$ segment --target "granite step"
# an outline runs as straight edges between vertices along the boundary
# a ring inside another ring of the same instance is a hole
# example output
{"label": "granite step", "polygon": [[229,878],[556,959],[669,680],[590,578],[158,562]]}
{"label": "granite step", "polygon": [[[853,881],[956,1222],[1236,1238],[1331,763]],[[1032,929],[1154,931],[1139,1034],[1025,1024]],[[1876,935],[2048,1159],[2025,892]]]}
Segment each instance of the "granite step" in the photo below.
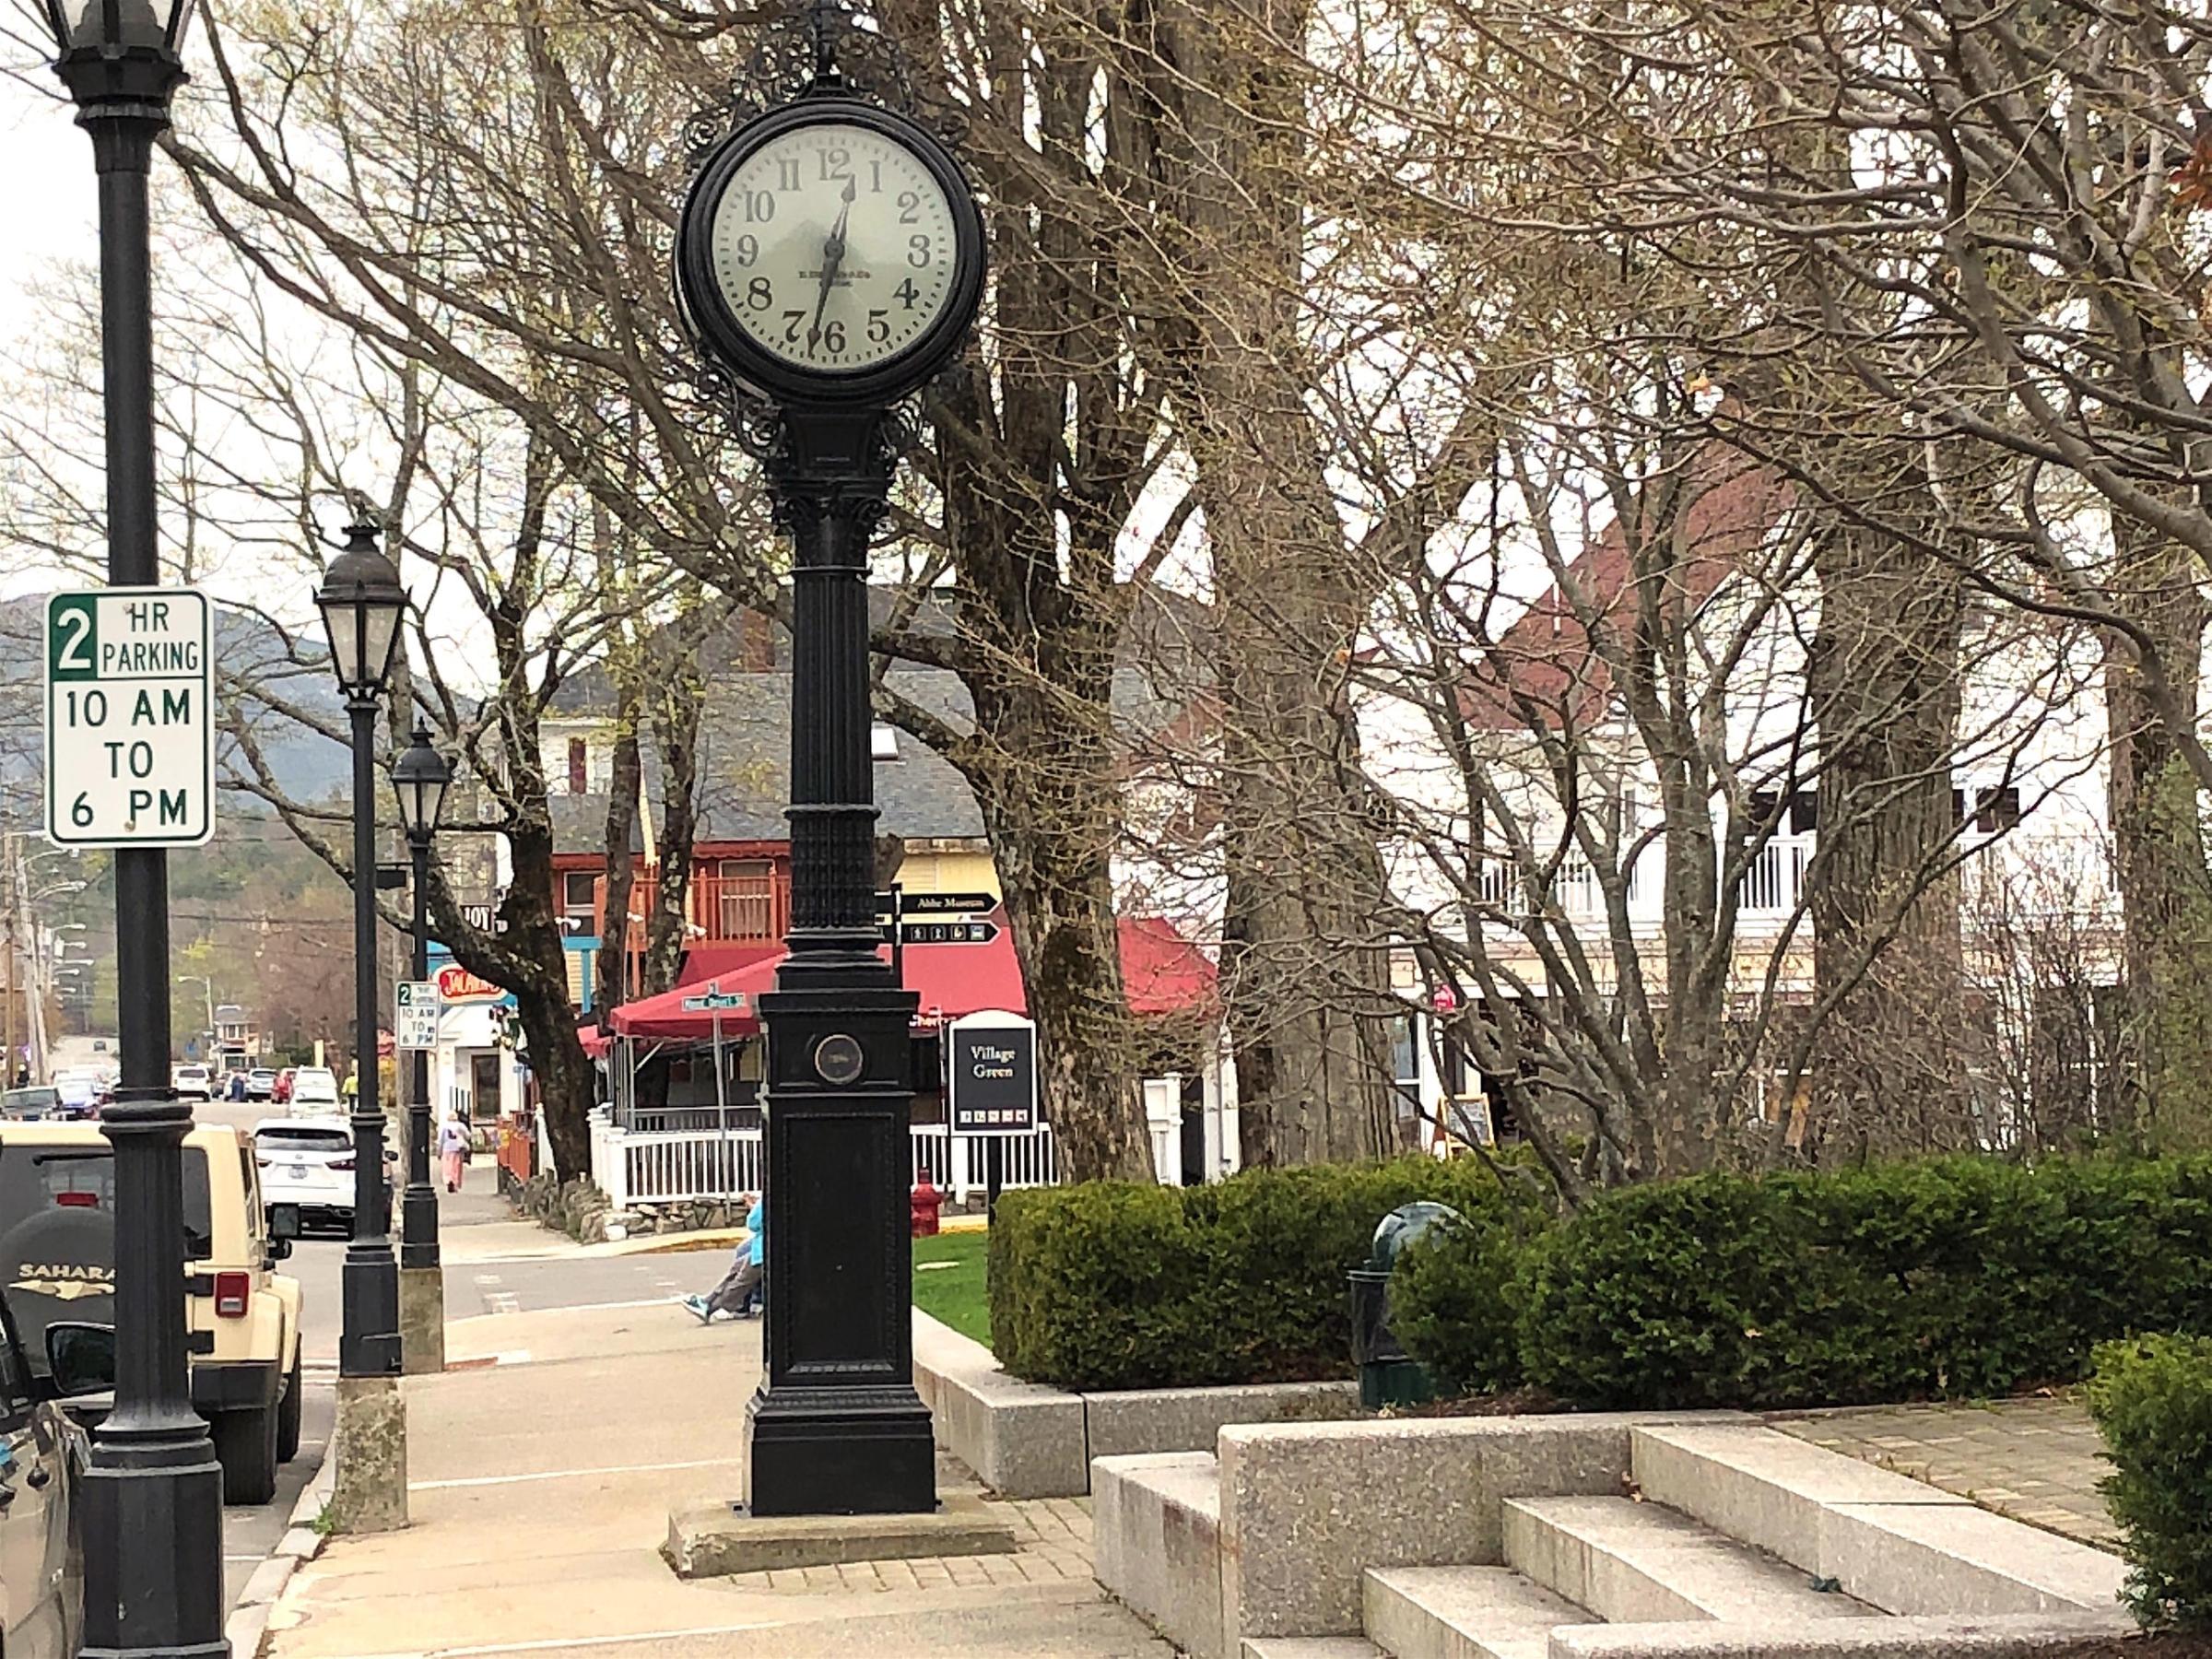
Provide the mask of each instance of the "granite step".
{"label": "granite step", "polygon": [[1807,1620],[1865,1616],[1877,1610],[1845,1594],[1818,1588],[1811,1574],[1662,1505],[1619,1498],[1510,1499],[1504,1505],[1503,1539],[1506,1562],[1538,1583],[1609,1623],[1718,1620],[1790,1626]]}
{"label": "granite step", "polygon": [[1247,1638],[1241,1644],[1241,1659],[1388,1659],[1374,1644],[1360,1637],[1337,1636],[1330,1637],[1282,1637]]}
{"label": "granite step", "polygon": [[1371,1568],[1363,1576],[1363,1626],[1371,1639],[1394,1659],[1547,1659],[1548,1639],[1555,1629],[1591,1622],[1591,1615],[1511,1569],[1497,1567]]}

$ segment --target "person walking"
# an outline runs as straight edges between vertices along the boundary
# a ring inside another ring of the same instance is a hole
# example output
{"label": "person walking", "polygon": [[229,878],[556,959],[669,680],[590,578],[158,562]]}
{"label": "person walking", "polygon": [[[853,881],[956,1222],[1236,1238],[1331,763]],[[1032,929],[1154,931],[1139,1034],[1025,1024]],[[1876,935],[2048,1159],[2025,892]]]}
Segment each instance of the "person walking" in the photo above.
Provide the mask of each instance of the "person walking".
{"label": "person walking", "polygon": [[439,1130],[437,1147],[441,1161],[447,1193],[460,1192],[470,1145],[469,1134],[457,1116],[448,1115]]}
{"label": "person walking", "polygon": [[685,1306],[704,1323],[749,1317],[757,1310],[761,1298],[765,1271],[765,1219],[763,1196],[753,1194],[746,1218],[748,1239],[735,1251],[730,1268],[713,1290],[704,1297],[694,1295],[682,1299]]}

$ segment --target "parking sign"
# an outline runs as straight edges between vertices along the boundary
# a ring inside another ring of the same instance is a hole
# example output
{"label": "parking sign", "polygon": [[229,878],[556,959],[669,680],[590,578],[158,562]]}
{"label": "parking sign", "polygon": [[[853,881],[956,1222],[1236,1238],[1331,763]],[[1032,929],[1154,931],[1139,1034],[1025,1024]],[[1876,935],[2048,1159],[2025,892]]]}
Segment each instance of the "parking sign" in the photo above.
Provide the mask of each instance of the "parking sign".
{"label": "parking sign", "polygon": [[59,845],[106,848],[199,845],[210,838],[214,783],[210,606],[203,594],[186,589],[112,588],[52,595],[47,609],[45,675],[46,834]]}

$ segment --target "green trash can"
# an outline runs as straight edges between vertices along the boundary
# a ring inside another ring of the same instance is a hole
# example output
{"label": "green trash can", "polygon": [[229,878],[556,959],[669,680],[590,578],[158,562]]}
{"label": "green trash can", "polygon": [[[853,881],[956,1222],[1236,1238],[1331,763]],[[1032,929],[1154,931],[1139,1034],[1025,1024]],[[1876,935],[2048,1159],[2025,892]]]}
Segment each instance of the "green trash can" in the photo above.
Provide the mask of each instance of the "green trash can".
{"label": "green trash can", "polygon": [[1348,1273],[1353,1359],[1359,1369],[1362,1406],[1368,1409],[1421,1404],[1436,1398],[1439,1392],[1435,1377],[1406,1351],[1389,1326],[1388,1284],[1400,1255],[1411,1243],[1439,1227],[1461,1224],[1464,1218],[1452,1206],[1430,1201],[1417,1201],[1398,1207],[1385,1216],[1376,1228],[1367,1263]]}

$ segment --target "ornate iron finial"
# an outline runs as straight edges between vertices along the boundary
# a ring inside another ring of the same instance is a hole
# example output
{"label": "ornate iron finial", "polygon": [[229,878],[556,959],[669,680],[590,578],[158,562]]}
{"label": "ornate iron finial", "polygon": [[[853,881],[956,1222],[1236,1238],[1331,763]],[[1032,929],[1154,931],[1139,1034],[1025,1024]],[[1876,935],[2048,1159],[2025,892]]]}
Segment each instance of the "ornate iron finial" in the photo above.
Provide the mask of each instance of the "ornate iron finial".
{"label": "ornate iron finial", "polygon": [[839,35],[848,24],[843,6],[835,0],[809,0],[805,12],[812,41],[814,58],[813,90],[830,90],[841,88],[842,81],[838,68],[836,52]]}

